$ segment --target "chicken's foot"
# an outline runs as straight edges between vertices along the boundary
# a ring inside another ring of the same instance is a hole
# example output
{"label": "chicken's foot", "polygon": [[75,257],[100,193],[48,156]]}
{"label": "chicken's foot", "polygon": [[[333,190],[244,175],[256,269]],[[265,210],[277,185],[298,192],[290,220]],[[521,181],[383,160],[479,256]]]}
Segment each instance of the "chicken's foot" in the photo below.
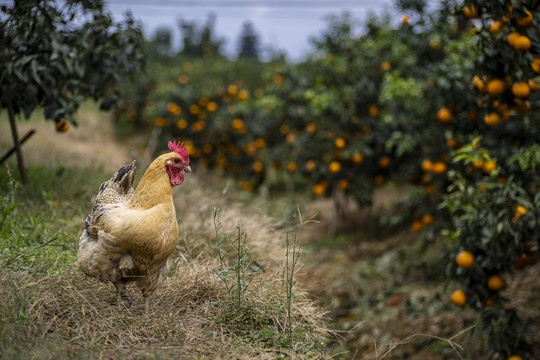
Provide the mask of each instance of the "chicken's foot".
{"label": "chicken's foot", "polygon": [[117,304],[120,305],[122,300],[122,295],[125,295],[130,306],[133,306],[133,301],[128,291],[127,292],[126,284],[121,282],[114,282],[117,292]]}

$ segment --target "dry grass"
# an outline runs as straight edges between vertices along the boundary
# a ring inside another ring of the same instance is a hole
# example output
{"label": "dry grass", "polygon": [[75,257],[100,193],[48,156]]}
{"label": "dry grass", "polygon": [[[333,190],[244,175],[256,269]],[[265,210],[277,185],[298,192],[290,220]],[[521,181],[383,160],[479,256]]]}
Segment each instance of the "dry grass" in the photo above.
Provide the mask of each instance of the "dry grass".
{"label": "dry grass", "polygon": [[[0,305],[2,316],[2,343],[0,357],[14,359],[42,358],[41,354],[46,358],[69,358],[83,349],[89,352],[89,358],[114,358],[121,355],[127,358],[173,356],[177,358],[254,358],[272,358],[292,350],[267,347],[257,343],[245,342],[242,333],[234,333],[234,326],[219,319],[226,319],[230,308],[223,306],[226,296],[220,282],[209,270],[213,264],[200,261],[190,261],[179,266],[152,298],[149,311],[145,312],[141,296],[136,296],[134,307],[116,306],[112,285],[99,283],[92,279],[85,277],[75,269],[68,269],[63,275],[43,277],[37,277],[29,273],[14,274],[4,270],[0,277],[0,283],[4,291],[4,300]],[[272,307],[282,302],[274,276],[262,273],[248,295],[254,310],[261,312],[276,329],[285,324]],[[312,334],[321,336],[325,334],[320,313],[304,298],[297,302],[295,312],[296,324]]]}
{"label": "dry grass", "polygon": [[[68,185],[65,178],[55,176],[36,183],[44,188],[27,192],[38,195],[43,191],[59,197],[56,216],[45,216],[52,207],[38,204],[43,198],[25,199],[36,206],[23,206],[40,212],[39,220],[49,219],[51,231],[58,230],[65,234],[67,251],[50,252],[54,257],[9,266],[0,259],[0,285],[3,290],[3,300],[0,304],[0,358],[19,359],[54,359],[85,358],[93,359],[186,358],[239,359],[292,357],[297,358],[327,358],[324,342],[328,332],[325,326],[324,311],[313,303],[301,289],[297,287],[292,310],[295,337],[292,342],[288,337],[285,304],[286,298],[282,284],[281,270],[285,257],[285,226],[252,206],[235,200],[236,192],[229,189],[230,184],[195,169],[182,186],[175,188],[175,199],[180,228],[180,241],[171,259],[172,269],[167,278],[150,300],[149,312],[145,312],[141,295],[133,288],[129,288],[135,301],[135,306],[117,305],[114,287],[86,277],[72,265],[63,265],[66,257],[74,260],[77,238],[83,226],[85,212],[92,204],[87,198],[84,177],[93,177],[91,168],[102,169],[96,174],[111,173],[133,158],[130,154],[137,145],[123,146],[112,141],[111,128],[103,115],[90,110],[79,113],[81,127],[64,134],[54,134],[52,123],[34,119],[19,126],[21,135],[28,128],[36,128],[39,132],[23,147],[26,161],[40,166],[52,164],[79,169],[81,180],[74,180]],[[251,251],[250,259],[259,266],[247,275],[250,284],[245,295],[246,308],[236,309],[230,304],[227,292],[220,280],[211,270],[217,266],[217,258],[211,247],[215,235],[212,220],[213,207],[221,208],[224,231],[231,232],[239,224],[248,235],[247,246]],[[11,143],[3,121],[0,147],[7,148]],[[58,187],[79,185],[81,189],[69,189],[69,197]],[[140,165],[138,172],[139,178],[145,169]],[[26,216],[22,210],[17,216]]]}

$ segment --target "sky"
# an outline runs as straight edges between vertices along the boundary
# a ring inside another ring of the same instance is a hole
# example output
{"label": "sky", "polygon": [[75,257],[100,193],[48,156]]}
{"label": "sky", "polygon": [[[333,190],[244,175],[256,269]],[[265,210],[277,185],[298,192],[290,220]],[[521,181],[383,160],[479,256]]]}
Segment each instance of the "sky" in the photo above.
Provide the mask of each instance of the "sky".
{"label": "sky", "polygon": [[107,0],[107,6],[116,20],[122,19],[126,11],[130,9],[134,17],[142,22],[146,37],[152,37],[157,29],[164,26],[169,27],[173,32],[173,41],[175,45],[180,43],[180,34],[177,23],[178,19],[195,20],[201,25],[205,23],[209,14],[214,14],[216,18],[215,29],[216,34],[226,40],[224,48],[226,54],[233,56],[237,53],[239,36],[244,22],[249,21],[253,24],[258,35],[263,48],[268,45],[276,49],[283,50],[289,60],[297,61],[302,59],[311,48],[308,38],[319,35],[327,26],[326,16],[330,14],[339,14],[345,11],[349,12],[356,18],[361,20],[366,18],[370,12],[381,13],[385,7],[391,8],[393,0],[156,0],[152,1],[144,0]]}

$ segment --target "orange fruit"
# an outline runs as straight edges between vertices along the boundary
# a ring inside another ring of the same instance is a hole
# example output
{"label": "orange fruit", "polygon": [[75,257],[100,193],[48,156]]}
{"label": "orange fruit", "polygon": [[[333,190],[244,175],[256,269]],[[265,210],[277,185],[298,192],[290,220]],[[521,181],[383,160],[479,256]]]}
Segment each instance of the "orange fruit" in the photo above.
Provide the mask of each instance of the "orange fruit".
{"label": "orange fruit", "polygon": [[289,162],[287,167],[289,172],[293,173],[294,172],[297,170],[297,163],[293,161],[291,162]]}
{"label": "orange fruit", "polygon": [[514,46],[516,50],[521,51],[526,51],[530,49],[532,44],[530,39],[526,36],[518,36],[520,37],[516,38]]}
{"label": "orange fruit", "polygon": [[526,16],[524,17],[516,20],[517,24],[523,27],[526,27],[530,25],[533,19],[532,13],[527,10],[524,10]]}
{"label": "orange fruit", "polygon": [[509,34],[507,38],[507,41],[509,45],[515,48],[515,44],[518,37],[519,38],[521,36],[520,34],[516,32],[513,32]]}
{"label": "orange fruit", "polygon": [[434,171],[433,170],[433,163],[428,159],[424,159],[422,162],[421,166],[423,171],[428,172]]}
{"label": "orange fruit", "polygon": [[440,161],[439,161],[433,164],[433,172],[436,174],[444,174],[447,170],[447,166],[444,162]]}
{"label": "orange fruit", "polygon": [[494,304],[494,299],[491,297],[490,297],[485,300],[484,305],[487,308],[489,308],[493,306]]}
{"label": "orange fruit", "polygon": [[403,25],[408,25],[410,23],[410,19],[409,16],[405,15],[403,16],[402,16],[401,20]]}
{"label": "orange fruit", "polygon": [[176,124],[177,127],[182,130],[186,128],[188,126],[188,122],[184,119],[180,119]]}
{"label": "orange fruit", "polygon": [[422,221],[420,220],[415,220],[411,225],[411,230],[415,232],[419,232],[422,231],[423,227]]}
{"label": "orange fruit", "polygon": [[516,209],[516,214],[523,215],[527,214],[528,212],[528,211],[524,206],[520,205],[518,205]]}
{"label": "orange fruit", "polygon": [[482,91],[484,89],[485,85],[484,83],[479,76],[475,75],[473,78],[473,86],[479,90],[480,91]]}
{"label": "orange fruit", "polygon": [[386,156],[384,156],[379,159],[379,165],[381,168],[385,168],[389,166],[390,162],[390,158]]}
{"label": "orange fruit", "polygon": [[376,175],[378,176],[375,176],[374,181],[378,186],[379,184],[379,186],[384,184],[385,180],[385,178],[381,175]]}
{"label": "orange fruit", "polygon": [[473,254],[471,252],[464,250],[459,253],[456,257],[456,261],[457,265],[461,267],[466,269],[471,268],[474,264],[475,259]]}
{"label": "orange fruit", "polygon": [[346,141],[342,138],[338,138],[335,140],[335,144],[336,148],[341,149],[345,147],[346,143]]}
{"label": "orange fruit", "polygon": [[[167,121],[166,119],[162,117],[159,117],[154,120],[154,125],[158,127],[163,127],[167,125]],[[57,132],[58,130],[58,123],[57,125]]]}
{"label": "orange fruit", "polygon": [[278,74],[273,77],[273,83],[277,85],[280,85],[283,81],[283,77],[280,75]]}
{"label": "orange fruit", "polygon": [[494,126],[498,124],[500,120],[500,118],[498,114],[494,112],[492,112],[484,116],[484,122],[489,126]]}
{"label": "orange fruit", "polygon": [[187,75],[183,74],[179,76],[178,79],[177,79],[180,84],[185,84],[187,83],[189,79]]}
{"label": "orange fruit", "polygon": [[530,93],[530,88],[527,82],[516,82],[512,87],[512,92],[514,96],[523,98],[528,96]]}
{"label": "orange fruit", "polygon": [[351,158],[354,163],[362,163],[364,159],[363,155],[359,153],[354,153]]}
{"label": "orange fruit", "polygon": [[200,112],[200,107],[198,105],[194,104],[190,106],[189,111],[191,114],[196,115]]}
{"label": "orange fruit", "polygon": [[262,172],[264,170],[264,166],[262,162],[260,161],[255,161],[252,167],[255,172]]}
{"label": "orange fruit", "polygon": [[61,120],[60,120],[56,122],[55,127],[56,131],[62,133],[67,132],[69,129],[69,123]]}
{"label": "orange fruit", "polygon": [[493,21],[489,28],[489,32],[493,34],[499,32],[501,30],[502,24],[500,21]]}
{"label": "orange fruit", "polygon": [[348,188],[349,184],[347,180],[343,179],[341,179],[340,181],[339,179],[337,186],[338,184],[338,188],[342,190],[346,190]]}
{"label": "orange fruit", "polygon": [[369,115],[373,117],[377,117],[379,112],[378,113],[378,109],[374,104],[370,104],[368,108]]}
{"label": "orange fruit", "polygon": [[209,112],[215,112],[218,108],[217,102],[211,101],[207,103],[206,107]]}
{"label": "orange fruit", "polygon": [[239,185],[241,189],[245,191],[249,191],[252,190],[253,186],[253,184],[251,182],[247,181],[241,181]]}
{"label": "orange fruit", "polygon": [[453,148],[455,148],[459,147],[459,141],[454,138],[449,138],[446,143],[448,147]]}
{"label": "orange fruit", "polygon": [[526,215],[528,212],[528,211],[524,206],[520,205],[518,205],[514,214],[513,221],[513,222],[517,222],[517,221],[522,215]]}
{"label": "orange fruit", "polygon": [[504,15],[509,19],[514,19],[514,17],[512,13],[514,8],[514,6],[510,4],[507,5],[508,11],[509,12]]}
{"label": "orange fruit", "polygon": [[247,90],[245,89],[243,89],[238,92],[238,96],[237,94],[239,100],[246,100],[249,96],[249,94]]}
{"label": "orange fruit", "polygon": [[329,164],[328,168],[331,173],[336,173],[340,171],[341,169],[341,164],[337,161],[333,161]]}
{"label": "orange fruit", "polygon": [[421,219],[421,221],[424,225],[428,225],[433,223],[434,222],[434,218],[433,215],[429,214],[424,214]]}
{"label": "orange fruit", "polygon": [[522,357],[518,355],[513,355],[509,357],[508,360],[522,360]]}
{"label": "orange fruit", "polygon": [[503,280],[500,276],[496,275],[494,275],[490,277],[487,282],[487,286],[490,290],[494,291],[498,291],[504,288],[505,286],[505,284]]}
{"label": "orange fruit", "polygon": [[476,168],[480,168],[479,169],[483,167],[484,162],[481,160],[473,160],[472,162],[472,166]]}
{"label": "orange fruit", "polygon": [[473,3],[472,5],[471,3],[470,8],[466,6],[463,11],[465,16],[470,19],[476,18],[480,15],[478,15],[478,11]]}
{"label": "orange fruit", "polygon": [[227,87],[227,91],[230,95],[234,95],[236,94],[238,90],[238,86],[234,84],[232,84]]}
{"label": "orange fruit", "polygon": [[390,62],[386,61],[384,61],[380,64],[380,68],[384,71],[387,71],[391,69],[391,65]]}
{"label": "orange fruit", "polygon": [[532,63],[531,61],[530,65],[531,67],[535,72],[540,73],[540,58],[534,58]]}
{"label": "orange fruit", "polygon": [[464,291],[462,290],[457,290],[451,295],[451,299],[450,299],[453,304],[457,306],[462,307],[466,304],[466,295]]}
{"label": "orange fruit", "polygon": [[310,172],[313,172],[316,168],[316,162],[313,160],[308,160],[305,165],[306,169]]}
{"label": "orange fruit", "polygon": [[536,83],[533,79],[529,79],[528,81],[528,85],[531,91],[536,91],[540,90],[540,84]]}
{"label": "orange fruit", "polygon": [[309,133],[314,133],[316,131],[317,127],[317,125],[313,123],[308,123],[306,126],[306,131]]}
{"label": "orange fruit", "polygon": [[432,39],[429,41],[429,45],[432,50],[438,50],[440,47],[440,45],[436,40]]}
{"label": "orange fruit", "polygon": [[482,169],[486,172],[490,172],[496,169],[496,162],[494,161],[487,161],[482,164]]}
{"label": "orange fruit", "polygon": [[505,90],[505,87],[504,82],[500,79],[492,79],[487,82],[486,89],[488,93],[494,96],[498,96],[503,94]]}
{"label": "orange fruit", "polygon": [[450,110],[448,108],[444,107],[440,109],[439,109],[437,113],[437,117],[439,121],[445,123],[450,122],[452,118],[452,114]]}
{"label": "orange fruit", "polygon": [[182,110],[181,109],[177,104],[173,103],[169,103],[167,106],[167,110],[173,115],[177,116],[180,115]]}
{"label": "orange fruit", "polygon": [[326,191],[328,185],[327,183],[323,181],[323,182],[316,184],[313,187],[313,192],[317,195],[324,195],[324,194]]}

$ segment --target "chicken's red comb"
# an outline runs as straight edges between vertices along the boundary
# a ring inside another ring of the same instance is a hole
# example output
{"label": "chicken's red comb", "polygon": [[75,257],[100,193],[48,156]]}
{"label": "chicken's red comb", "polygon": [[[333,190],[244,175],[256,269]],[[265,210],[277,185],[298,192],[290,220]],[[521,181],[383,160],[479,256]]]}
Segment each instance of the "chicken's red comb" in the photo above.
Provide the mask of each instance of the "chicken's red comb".
{"label": "chicken's red comb", "polygon": [[179,142],[180,143],[176,144],[176,141],[169,141],[168,146],[169,149],[174,152],[180,155],[184,161],[185,163],[189,163],[189,157],[188,152],[184,144]]}

